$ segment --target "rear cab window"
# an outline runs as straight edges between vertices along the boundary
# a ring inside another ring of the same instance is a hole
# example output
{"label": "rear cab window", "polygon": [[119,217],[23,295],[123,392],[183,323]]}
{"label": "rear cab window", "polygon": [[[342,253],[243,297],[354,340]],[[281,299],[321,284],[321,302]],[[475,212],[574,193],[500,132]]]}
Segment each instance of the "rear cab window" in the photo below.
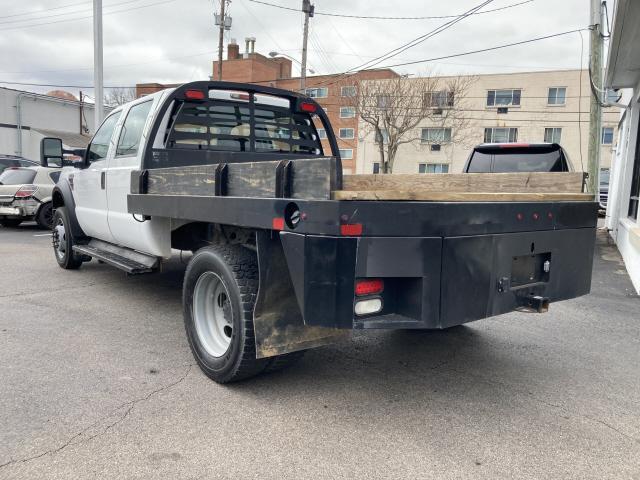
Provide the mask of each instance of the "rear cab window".
{"label": "rear cab window", "polygon": [[319,137],[310,114],[292,111],[291,101],[285,98],[264,94],[254,94],[246,92],[210,89],[208,98],[201,100],[177,102],[172,113],[172,119],[167,136],[166,147],[172,149],[187,149],[266,153],[288,153],[314,155],[322,155],[322,148]]}
{"label": "rear cab window", "polygon": [[144,129],[153,101],[148,99],[147,101],[132,106],[128,112],[119,136],[116,152],[116,157],[131,156],[136,156],[140,145]]}
{"label": "rear cab window", "polygon": [[9,168],[0,173],[0,184],[5,185],[13,185],[32,184],[34,179],[36,175],[36,171],[28,168]]}

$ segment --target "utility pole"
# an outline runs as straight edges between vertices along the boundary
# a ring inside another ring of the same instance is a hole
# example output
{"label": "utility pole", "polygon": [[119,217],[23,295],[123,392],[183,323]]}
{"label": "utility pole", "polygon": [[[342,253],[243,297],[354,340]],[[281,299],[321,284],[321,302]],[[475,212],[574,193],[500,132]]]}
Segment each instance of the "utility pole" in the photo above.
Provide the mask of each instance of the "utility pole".
{"label": "utility pole", "polygon": [[589,133],[588,156],[588,167],[587,192],[593,194],[598,194],[599,188],[599,172],[602,129],[602,109],[600,101],[599,94],[602,90],[602,63],[603,41],[601,34],[601,29],[602,9],[601,0],[591,0],[591,4],[590,47],[589,71],[592,84],[590,102]]}
{"label": "utility pole", "polygon": [[220,19],[219,34],[218,57],[218,80],[221,81],[222,79],[222,73],[223,51],[224,38],[225,22],[225,5],[227,0],[220,0]]}
{"label": "utility pole", "polygon": [[300,89],[303,94],[306,88],[306,82],[307,48],[308,32],[309,18],[314,16],[314,5],[311,5],[310,0],[303,0],[302,9],[305,15],[304,27],[303,34],[303,38],[302,57],[301,66]]}
{"label": "utility pole", "polygon": [[95,99],[94,122],[94,133],[98,129],[102,122],[104,115],[103,75],[103,40],[102,17],[102,0],[93,0],[94,40],[94,87]]}

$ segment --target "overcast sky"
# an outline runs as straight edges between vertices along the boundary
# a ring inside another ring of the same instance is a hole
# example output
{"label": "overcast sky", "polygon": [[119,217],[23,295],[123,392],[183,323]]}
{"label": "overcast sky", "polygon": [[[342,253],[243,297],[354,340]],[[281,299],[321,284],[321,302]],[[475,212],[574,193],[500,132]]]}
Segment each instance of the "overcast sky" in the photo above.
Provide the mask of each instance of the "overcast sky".
{"label": "overcast sky", "polygon": [[[103,0],[104,20],[104,74],[106,86],[131,86],[143,82],[183,82],[208,78],[211,73],[211,61],[217,57],[218,35],[212,15],[220,0]],[[0,0],[0,81],[91,86],[93,58],[91,1],[71,0],[31,0],[27,2]],[[589,24],[589,0],[535,0],[522,5],[496,12],[470,16],[443,32],[381,64],[385,65],[453,54],[585,27]],[[333,17],[317,15],[310,22],[309,65],[319,74],[341,72],[357,66],[432,30],[448,20],[443,19],[415,20],[380,20]],[[417,75],[431,71],[444,74],[505,72],[579,68],[581,43],[578,33],[569,35],[520,46],[444,60],[396,68],[397,72]],[[232,0],[229,10],[234,25],[225,39],[236,38],[244,50],[244,37],[256,36],[256,51],[265,54],[276,49],[300,60],[302,37],[302,14],[255,3],[248,0]],[[458,15],[479,4],[480,0],[435,1],[429,0],[315,0],[316,11],[336,14],[390,16],[425,16]],[[483,10],[500,8],[523,0],[493,0]],[[265,0],[271,3],[300,9],[302,0]],[[54,88],[1,84],[12,88],[43,92]],[[584,58],[588,54],[589,34],[584,31]],[[75,94],[78,89],[66,88]]]}

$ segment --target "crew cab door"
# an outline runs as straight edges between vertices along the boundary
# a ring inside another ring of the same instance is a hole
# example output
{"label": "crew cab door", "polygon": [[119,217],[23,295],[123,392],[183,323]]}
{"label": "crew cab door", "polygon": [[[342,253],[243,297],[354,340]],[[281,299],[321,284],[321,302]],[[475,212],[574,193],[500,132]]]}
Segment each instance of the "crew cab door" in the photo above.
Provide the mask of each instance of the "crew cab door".
{"label": "crew cab door", "polygon": [[170,256],[170,228],[168,219],[160,218],[144,219],[135,217],[127,211],[127,197],[131,189],[131,172],[141,167],[144,148],[152,121],[154,108],[160,97],[156,96],[151,98],[144,98],[133,104],[123,114],[116,142],[115,153],[109,160],[107,172],[107,189],[108,223],[114,243],[154,255],[163,256]]}
{"label": "crew cab door", "polygon": [[73,175],[74,195],[76,206],[75,212],[79,223],[82,229],[88,236],[106,241],[113,241],[108,222],[106,183],[106,173],[108,161],[115,151],[114,134],[121,111],[117,111],[108,116],[95,134],[87,150],[86,159],[87,164],[85,168],[75,171]]}

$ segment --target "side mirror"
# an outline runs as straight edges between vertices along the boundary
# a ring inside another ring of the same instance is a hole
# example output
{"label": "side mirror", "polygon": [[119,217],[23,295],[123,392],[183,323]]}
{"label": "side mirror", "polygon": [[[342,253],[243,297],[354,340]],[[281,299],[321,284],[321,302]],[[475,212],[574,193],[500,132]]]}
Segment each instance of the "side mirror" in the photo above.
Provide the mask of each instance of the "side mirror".
{"label": "side mirror", "polygon": [[63,155],[62,139],[50,137],[46,137],[41,140],[41,165],[45,167],[53,166],[58,167],[62,167]]}

